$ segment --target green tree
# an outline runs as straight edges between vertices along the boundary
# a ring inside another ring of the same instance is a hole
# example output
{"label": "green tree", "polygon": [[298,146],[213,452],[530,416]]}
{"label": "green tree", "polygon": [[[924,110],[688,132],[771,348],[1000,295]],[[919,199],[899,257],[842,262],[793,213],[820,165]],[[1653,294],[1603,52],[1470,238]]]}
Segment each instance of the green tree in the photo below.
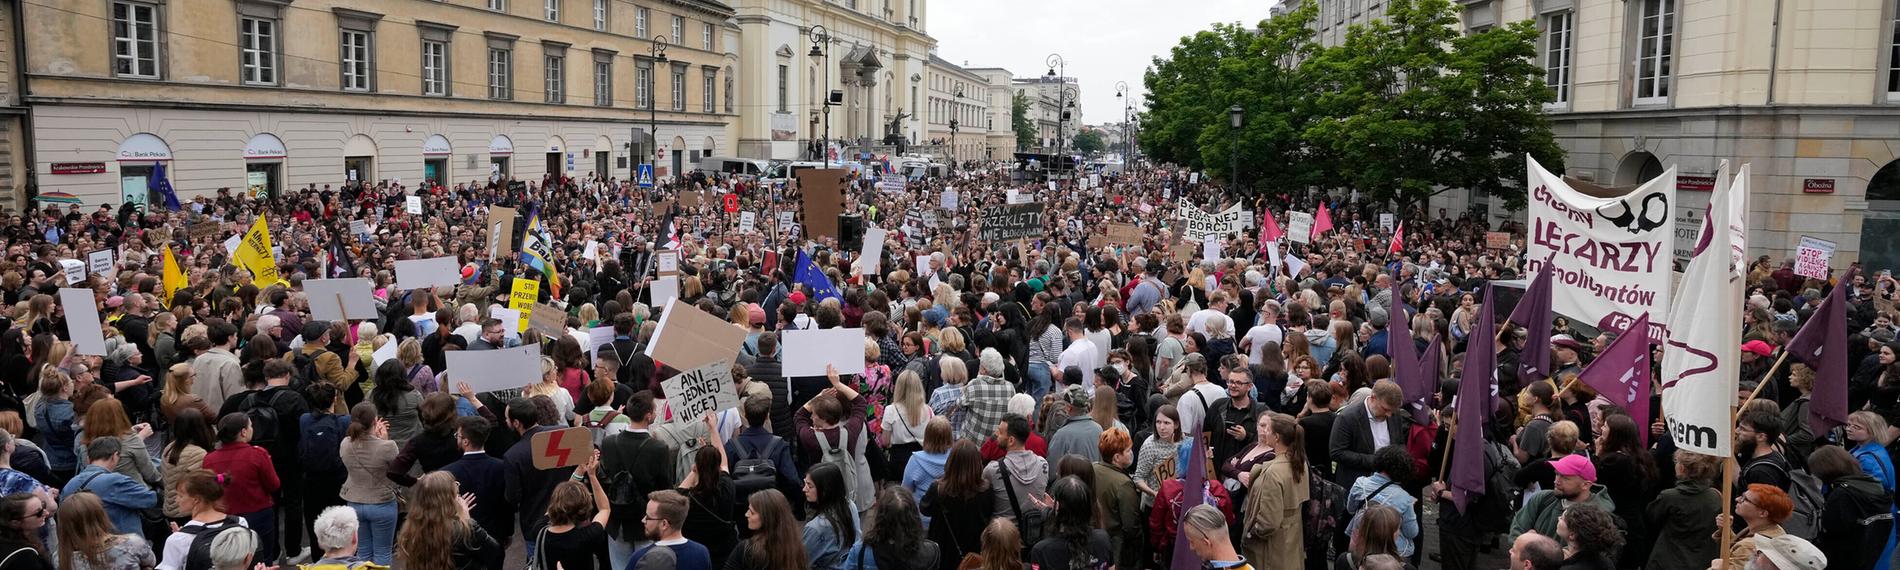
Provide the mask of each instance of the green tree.
{"label": "green tree", "polygon": [[1073,142],[1073,148],[1077,153],[1086,154],[1091,154],[1102,151],[1106,148],[1106,144],[1101,133],[1092,129],[1082,131],[1075,135]]}
{"label": "green tree", "polygon": [[1036,126],[1028,119],[1029,102],[1023,92],[1019,91],[1014,94],[1012,101],[1011,117],[1013,129],[1015,133],[1018,151],[1025,151],[1035,144],[1037,137]]}

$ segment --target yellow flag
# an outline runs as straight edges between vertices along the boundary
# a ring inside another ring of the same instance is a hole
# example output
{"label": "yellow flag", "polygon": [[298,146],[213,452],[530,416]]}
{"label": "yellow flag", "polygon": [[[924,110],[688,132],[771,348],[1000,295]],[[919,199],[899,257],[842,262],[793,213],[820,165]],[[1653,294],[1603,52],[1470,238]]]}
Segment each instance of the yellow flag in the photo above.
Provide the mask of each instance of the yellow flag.
{"label": "yellow flag", "polygon": [[176,292],[187,287],[187,278],[168,244],[165,244],[162,251],[163,256],[162,283],[164,290],[164,299],[167,307],[169,308]]}
{"label": "yellow flag", "polygon": [[517,332],[527,330],[534,304],[538,301],[540,282],[536,280],[517,278],[513,280],[513,286],[510,297],[509,308],[519,311],[520,315]]}
{"label": "yellow flag", "polygon": [[236,253],[236,259],[242,266],[253,273],[255,282],[260,288],[276,284],[288,284],[281,277],[277,269],[277,264],[273,251],[269,229],[265,218],[260,215],[242,239]]}

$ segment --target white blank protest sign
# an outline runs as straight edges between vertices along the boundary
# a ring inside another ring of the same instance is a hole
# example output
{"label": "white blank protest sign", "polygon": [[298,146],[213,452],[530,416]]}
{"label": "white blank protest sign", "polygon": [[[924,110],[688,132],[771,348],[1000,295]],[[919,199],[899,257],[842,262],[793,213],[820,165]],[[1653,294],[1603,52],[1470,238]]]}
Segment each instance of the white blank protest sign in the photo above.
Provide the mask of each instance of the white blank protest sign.
{"label": "white blank protest sign", "polygon": [[825,376],[827,364],[833,366],[839,374],[862,374],[865,368],[864,328],[835,328],[834,329],[788,330],[783,333],[784,345],[781,351],[783,362],[783,376]]}
{"label": "white blank protest sign", "polygon": [[656,306],[665,304],[678,297],[680,287],[677,275],[664,275],[652,278],[649,284],[649,293],[651,302]]}
{"label": "white blank protest sign", "polygon": [[93,289],[60,288],[59,293],[60,303],[64,309],[70,339],[74,344],[78,354],[87,355],[105,356],[107,351]]}
{"label": "white blank protest sign", "polygon": [[305,280],[304,287],[312,318],[328,321],[376,319],[379,315],[374,306],[371,281],[366,278],[345,278],[341,279],[321,279]]}
{"label": "white blank protest sign", "polygon": [[454,256],[433,258],[395,261],[397,287],[407,290],[441,287],[452,287],[460,283],[460,268]]}
{"label": "white blank protest sign", "polygon": [[522,324],[521,311],[497,305],[491,305],[489,316],[498,320],[504,325],[504,330],[509,331],[509,337],[522,331]]}
{"label": "white blank protest sign", "polygon": [[874,227],[864,229],[862,249],[858,261],[858,266],[862,268],[865,275],[877,275],[881,273],[881,259],[885,240],[888,234],[886,230]]}
{"label": "white blank protest sign", "polygon": [[541,353],[538,344],[512,348],[491,350],[472,350],[449,351],[445,354],[450,382],[457,383],[467,382],[475,392],[487,392],[521,387],[541,380]]}

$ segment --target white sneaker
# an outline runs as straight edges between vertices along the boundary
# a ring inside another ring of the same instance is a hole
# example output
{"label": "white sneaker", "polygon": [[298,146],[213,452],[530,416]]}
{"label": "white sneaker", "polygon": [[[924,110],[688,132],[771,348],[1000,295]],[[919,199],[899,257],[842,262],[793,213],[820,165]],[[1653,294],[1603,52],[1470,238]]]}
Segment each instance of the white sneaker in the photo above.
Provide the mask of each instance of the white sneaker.
{"label": "white sneaker", "polygon": [[305,547],[295,556],[288,559],[286,564],[293,565],[300,565],[310,561],[311,552],[310,548]]}

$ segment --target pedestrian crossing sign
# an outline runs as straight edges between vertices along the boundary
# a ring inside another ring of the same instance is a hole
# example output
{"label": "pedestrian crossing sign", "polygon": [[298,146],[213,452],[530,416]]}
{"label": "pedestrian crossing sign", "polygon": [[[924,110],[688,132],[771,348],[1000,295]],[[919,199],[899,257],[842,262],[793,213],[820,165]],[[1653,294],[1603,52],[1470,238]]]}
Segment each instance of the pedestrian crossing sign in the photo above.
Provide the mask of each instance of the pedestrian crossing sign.
{"label": "pedestrian crossing sign", "polygon": [[637,170],[636,180],[638,186],[642,188],[654,188],[654,181],[653,168],[651,164],[639,164]]}

